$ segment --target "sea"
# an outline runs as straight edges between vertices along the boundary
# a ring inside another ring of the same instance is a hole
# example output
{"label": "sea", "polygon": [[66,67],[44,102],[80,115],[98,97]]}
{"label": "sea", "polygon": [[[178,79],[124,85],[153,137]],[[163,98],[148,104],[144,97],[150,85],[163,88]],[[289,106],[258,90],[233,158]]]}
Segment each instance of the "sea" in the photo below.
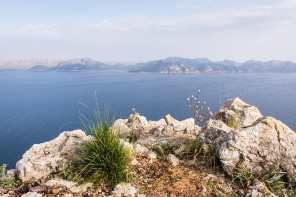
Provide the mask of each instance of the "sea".
{"label": "sea", "polygon": [[77,129],[83,129],[80,118],[83,115],[87,117],[98,108],[102,112],[109,109],[109,117],[126,119],[132,112],[132,108],[149,120],[158,120],[169,114],[179,121],[190,117],[186,99],[200,90],[199,100],[207,104],[214,113],[228,99],[238,97],[250,104],[258,107],[263,116],[272,116],[289,126],[292,130],[296,131],[296,73],[228,73],[206,74],[169,74],[147,73],[130,73],[126,71],[96,71],[74,72],[40,72],[18,71],[0,71],[0,164],[8,164],[8,169],[15,168],[15,164],[32,145],[55,139],[62,132]]}

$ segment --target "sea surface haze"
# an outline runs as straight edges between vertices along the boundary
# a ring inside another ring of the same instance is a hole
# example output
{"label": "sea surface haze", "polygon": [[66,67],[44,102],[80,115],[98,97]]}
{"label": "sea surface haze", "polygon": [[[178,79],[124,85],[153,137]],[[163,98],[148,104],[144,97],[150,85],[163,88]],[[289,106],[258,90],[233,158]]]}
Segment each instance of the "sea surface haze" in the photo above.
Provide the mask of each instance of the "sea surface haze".
{"label": "sea surface haze", "polygon": [[289,126],[292,130],[296,131],[296,104],[296,73],[287,74],[265,73],[205,74],[167,74],[145,73],[130,73],[123,71],[70,72],[38,72],[16,71],[1,71],[0,76],[0,165],[4,163],[9,164],[8,169],[15,168],[16,163],[33,144],[40,143],[54,139],[62,132],[82,128],[79,117],[80,112],[86,116],[89,112],[83,103],[91,108],[95,108],[95,92],[101,110],[109,106],[111,114],[116,115],[116,118],[127,118],[132,112],[131,108],[136,108],[137,112],[151,120],[158,120],[168,114],[179,120],[190,118],[190,114],[187,105],[186,98],[196,94],[198,89],[202,90],[199,98],[201,102],[206,101],[214,113],[228,98],[239,97],[249,104],[257,106],[264,116],[273,116]]}

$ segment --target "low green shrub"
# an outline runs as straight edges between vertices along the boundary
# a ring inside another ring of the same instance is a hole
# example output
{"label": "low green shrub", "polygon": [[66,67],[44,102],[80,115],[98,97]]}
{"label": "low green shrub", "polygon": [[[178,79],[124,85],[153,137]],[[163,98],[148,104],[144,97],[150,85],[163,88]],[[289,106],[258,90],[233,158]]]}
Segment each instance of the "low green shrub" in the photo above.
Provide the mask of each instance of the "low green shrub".
{"label": "low green shrub", "polygon": [[2,189],[10,186],[16,182],[16,181],[14,177],[6,176],[6,170],[7,164],[2,164],[4,165],[0,166],[0,189]]}
{"label": "low green shrub", "polygon": [[238,181],[239,181],[240,184],[242,188],[247,188],[253,183],[256,178],[260,178],[254,173],[253,173],[242,166],[241,166],[239,167],[235,170],[235,172],[234,179]]}
{"label": "low green shrub", "polygon": [[164,143],[160,145],[162,149],[164,154],[166,155],[170,154],[174,154],[174,151],[178,149],[180,147],[177,145],[172,145],[168,143]]}
{"label": "low green shrub", "polygon": [[82,170],[83,176],[89,181],[95,183],[102,183],[107,184],[114,185],[121,182],[128,182],[130,178],[130,175],[128,167],[130,152],[119,139],[119,133],[113,132],[111,126],[115,120],[109,121],[108,115],[110,113],[106,110],[105,116],[102,116],[99,110],[96,110],[92,115],[90,119],[85,118],[85,116],[80,117],[85,128],[87,133],[91,136],[88,141],[83,144],[81,149],[82,151],[82,157],[83,161]]}

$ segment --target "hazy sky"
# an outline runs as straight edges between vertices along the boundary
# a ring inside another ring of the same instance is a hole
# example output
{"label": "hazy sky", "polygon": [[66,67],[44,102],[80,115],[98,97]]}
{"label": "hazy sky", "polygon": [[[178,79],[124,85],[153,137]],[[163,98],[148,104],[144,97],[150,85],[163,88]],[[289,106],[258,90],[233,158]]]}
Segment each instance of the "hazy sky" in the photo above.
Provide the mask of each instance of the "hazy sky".
{"label": "hazy sky", "polygon": [[89,57],[106,62],[132,62],[145,61],[165,58],[169,56],[177,56],[190,58],[205,57],[214,60],[232,59],[240,62],[251,59],[264,61],[274,59],[296,61],[296,0],[144,0],[33,0],[0,0],[0,59],[43,58],[64,58]]}

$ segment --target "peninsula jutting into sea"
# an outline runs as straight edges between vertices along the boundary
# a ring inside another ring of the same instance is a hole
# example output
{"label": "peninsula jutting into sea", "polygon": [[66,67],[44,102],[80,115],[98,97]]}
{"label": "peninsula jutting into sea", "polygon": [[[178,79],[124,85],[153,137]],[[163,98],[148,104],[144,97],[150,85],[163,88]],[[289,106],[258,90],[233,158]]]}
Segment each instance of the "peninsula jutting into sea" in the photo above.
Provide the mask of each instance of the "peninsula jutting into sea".
{"label": "peninsula jutting into sea", "polygon": [[287,73],[296,72],[296,63],[289,61],[270,60],[265,62],[261,61],[250,60],[242,63],[240,63],[230,60],[216,61],[212,61],[207,58],[198,58],[194,59],[175,57],[167,57],[169,58],[140,63],[129,65],[127,65],[120,63],[113,65],[111,65],[94,60],[90,58],[79,58],[66,60],[50,59],[32,59],[10,60],[0,60],[0,70],[18,70],[41,71],[77,71],[100,70],[125,70],[131,72],[143,72],[166,73]]}

